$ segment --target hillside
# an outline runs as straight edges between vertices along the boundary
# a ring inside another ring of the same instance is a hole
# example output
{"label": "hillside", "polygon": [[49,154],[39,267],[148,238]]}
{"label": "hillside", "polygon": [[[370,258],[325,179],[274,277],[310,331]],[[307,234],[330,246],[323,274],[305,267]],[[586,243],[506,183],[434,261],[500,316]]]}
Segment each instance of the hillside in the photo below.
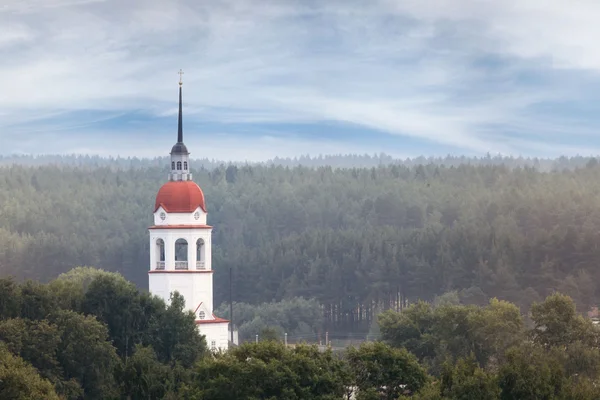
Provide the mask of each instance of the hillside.
{"label": "hillside", "polygon": [[[366,329],[376,308],[397,307],[401,301],[431,300],[435,296],[456,289],[465,303],[485,304],[493,295],[517,303],[523,310],[555,290],[571,295],[582,311],[597,302],[600,258],[598,229],[600,225],[600,169],[595,162],[578,162],[582,167],[544,173],[536,168],[511,168],[501,165],[466,165],[447,167],[435,164],[414,166],[394,165],[374,168],[286,167],[274,165],[225,166],[193,171],[195,180],[206,193],[210,224],[214,226],[215,305],[228,298],[228,268],[234,268],[234,300],[254,304],[298,297],[315,298],[323,305],[328,321],[340,329]],[[166,178],[167,169],[149,166],[127,168],[107,162],[105,166],[63,164],[34,166],[8,165],[0,169],[0,274],[47,281],[78,265],[89,265],[121,273],[141,288],[147,287],[148,243],[147,228],[150,224],[155,193]]]}

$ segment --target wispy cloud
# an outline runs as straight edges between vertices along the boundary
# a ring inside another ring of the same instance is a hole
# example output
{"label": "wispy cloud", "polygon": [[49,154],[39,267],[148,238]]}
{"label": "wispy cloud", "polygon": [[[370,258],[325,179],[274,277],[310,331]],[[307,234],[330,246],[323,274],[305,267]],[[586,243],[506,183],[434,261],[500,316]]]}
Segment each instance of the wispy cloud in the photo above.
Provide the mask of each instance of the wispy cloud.
{"label": "wispy cloud", "polygon": [[[584,0],[573,3],[556,0],[509,0],[505,1],[463,0],[430,1],[410,0],[252,1],[248,0],[174,1],[4,0],[0,16],[0,46],[0,152],[67,152],[87,149],[97,155],[116,151],[97,136],[113,135],[120,143],[120,155],[155,154],[168,151],[161,147],[174,130],[177,70],[184,67],[186,130],[190,141],[199,141],[198,154],[206,149],[235,159],[266,159],[278,153],[305,154],[390,151],[402,155],[413,152],[495,153],[543,155],[550,153],[597,152],[600,148],[598,101],[600,60],[595,41],[600,34],[600,3]],[[298,124],[312,127],[310,135],[296,128]],[[117,121],[106,131],[107,120]],[[148,142],[147,137],[167,139]],[[210,129],[200,124],[219,124]],[[53,143],[41,143],[50,136]],[[330,131],[331,122],[339,128]]]}

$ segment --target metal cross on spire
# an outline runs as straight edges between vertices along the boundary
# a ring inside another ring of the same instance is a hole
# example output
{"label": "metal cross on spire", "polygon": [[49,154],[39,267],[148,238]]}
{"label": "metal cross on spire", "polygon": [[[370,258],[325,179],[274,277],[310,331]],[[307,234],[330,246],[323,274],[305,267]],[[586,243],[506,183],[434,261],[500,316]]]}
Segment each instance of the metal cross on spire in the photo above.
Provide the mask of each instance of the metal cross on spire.
{"label": "metal cross on spire", "polygon": [[181,76],[180,77],[179,85],[182,85],[182,76],[184,73],[181,68],[180,71],[177,73]]}

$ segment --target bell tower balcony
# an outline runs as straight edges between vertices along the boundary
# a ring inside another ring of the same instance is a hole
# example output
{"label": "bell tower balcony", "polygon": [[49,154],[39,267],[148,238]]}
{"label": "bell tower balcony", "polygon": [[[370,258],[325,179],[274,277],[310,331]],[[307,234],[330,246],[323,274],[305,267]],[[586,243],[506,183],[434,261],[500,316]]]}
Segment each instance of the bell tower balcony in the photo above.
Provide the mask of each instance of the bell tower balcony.
{"label": "bell tower balcony", "polygon": [[188,261],[175,261],[175,270],[188,270]]}

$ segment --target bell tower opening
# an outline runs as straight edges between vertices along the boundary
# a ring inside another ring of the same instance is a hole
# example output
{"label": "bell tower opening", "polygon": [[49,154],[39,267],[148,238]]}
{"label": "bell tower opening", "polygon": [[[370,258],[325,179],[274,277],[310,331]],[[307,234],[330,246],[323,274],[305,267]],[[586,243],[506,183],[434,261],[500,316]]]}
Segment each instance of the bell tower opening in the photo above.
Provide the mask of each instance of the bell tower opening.
{"label": "bell tower opening", "polygon": [[205,245],[204,240],[201,238],[197,240],[196,245],[196,269],[201,270],[202,270],[206,269],[205,256]]}
{"label": "bell tower opening", "polygon": [[188,270],[188,242],[184,239],[178,239],[175,243],[175,270]]}
{"label": "bell tower opening", "polygon": [[164,270],[165,268],[165,244],[163,239],[160,238],[156,240],[156,249],[155,247],[156,255],[156,261],[157,259],[156,268],[158,270]]}

